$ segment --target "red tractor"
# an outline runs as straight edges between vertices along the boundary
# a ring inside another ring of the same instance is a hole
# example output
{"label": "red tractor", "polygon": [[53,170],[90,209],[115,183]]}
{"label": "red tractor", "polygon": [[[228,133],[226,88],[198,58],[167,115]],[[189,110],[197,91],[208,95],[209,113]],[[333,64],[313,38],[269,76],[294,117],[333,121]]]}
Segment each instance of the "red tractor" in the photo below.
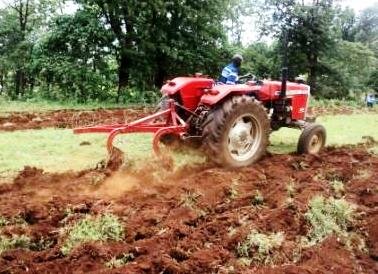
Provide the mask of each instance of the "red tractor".
{"label": "red tractor", "polygon": [[284,76],[282,81],[257,81],[250,77],[245,77],[242,83],[235,85],[218,84],[212,79],[198,74],[194,77],[179,77],[167,82],[161,89],[163,99],[157,112],[149,116],[128,124],[103,125],[91,127],[78,128],[73,131],[77,133],[87,133],[96,132],[109,133],[107,145],[108,150],[111,154],[113,147],[113,139],[119,134],[138,132],[147,132],[154,133],[153,146],[155,153],[159,155],[159,144],[175,137],[185,142],[194,140],[199,143],[212,161],[222,166],[229,167],[240,167],[247,166],[257,161],[265,154],[269,141],[269,135],[272,130],[277,130],[282,127],[298,128],[302,130],[297,147],[298,153],[316,154],[325,146],[326,134],[324,127],[311,121],[306,117],[310,94],[310,87],[303,84],[287,82]]}

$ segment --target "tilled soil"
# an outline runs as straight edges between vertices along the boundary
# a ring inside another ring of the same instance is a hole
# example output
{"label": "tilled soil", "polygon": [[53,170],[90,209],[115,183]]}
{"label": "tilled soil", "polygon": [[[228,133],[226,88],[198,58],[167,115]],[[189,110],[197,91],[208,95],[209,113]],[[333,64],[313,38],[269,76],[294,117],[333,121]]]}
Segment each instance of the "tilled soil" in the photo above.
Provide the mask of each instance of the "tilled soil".
{"label": "tilled soil", "polygon": [[[62,110],[46,112],[19,112],[5,113],[0,116],[0,131],[10,131],[26,129],[39,129],[48,127],[65,128],[72,128],[76,127],[103,124],[121,123],[130,122],[139,118],[141,118],[153,112],[153,108],[129,108],[125,109],[101,109],[84,111],[74,110]],[[327,115],[346,114],[352,114],[356,112],[367,112],[364,110],[356,110],[355,108],[347,107],[314,107],[309,109],[309,114],[314,117]],[[377,108],[370,111],[375,113],[377,112]]]}
{"label": "tilled soil", "polygon": [[0,131],[10,131],[26,129],[38,129],[50,127],[61,128],[71,128],[83,126],[97,125],[102,123],[107,124],[131,122],[132,121],[143,117],[151,113],[152,110],[148,108],[129,108],[125,109],[101,109],[84,111],[72,110],[62,110],[47,112],[15,112],[2,114],[0,117]]}
{"label": "tilled soil", "polygon": [[[149,163],[138,171],[131,172],[124,167],[117,171],[115,160],[109,168],[54,174],[30,167],[25,167],[14,181],[0,186],[0,215],[9,219],[23,219],[27,223],[23,225],[7,225],[2,228],[2,235],[27,234],[35,243],[48,242],[39,249],[16,249],[3,252],[0,259],[0,273],[7,273],[100,273],[312,273],[378,273],[378,158],[370,154],[363,148],[330,148],[319,156],[269,155],[253,166],[235,170],[227,170],[211,166],[187,167],[175,172],[162,171],[156,163]],[[344,198],[357,205],[358,216],[355,226],[349,230],[364,236],[367,250],[361,251],[356,248],[347,248],[337,237],[331,236],[318,245],[298,251],[298,238],[307,234],[309,226],[304,216],[310,199],[318,194],[327,197],[336,196],[328,182],[335,177],[345,184]],[[86,214],[97,215],[109,212],[118,216],[126,232],[124,240],[117,242],[94,242],[81,245],[65,257],[60,250],[65,237],[62,229],[66,224],[82,218]],[[248,267],[241,265],[236,252],[237,244],[244,239],[253,228],[263,233],[283,232],[285,236],[284,244],[274,254],[274,265],[265,266],[252,264]],[[135,259],[120,268],[110,269],[105,266],[106,262],[125,253],[132,253]],[[287,204],[288,192],[286,187],[291,181],[295,186],[292,204]],[[258,189],[264,198],[262,205],[253,205],[252,201]]]}

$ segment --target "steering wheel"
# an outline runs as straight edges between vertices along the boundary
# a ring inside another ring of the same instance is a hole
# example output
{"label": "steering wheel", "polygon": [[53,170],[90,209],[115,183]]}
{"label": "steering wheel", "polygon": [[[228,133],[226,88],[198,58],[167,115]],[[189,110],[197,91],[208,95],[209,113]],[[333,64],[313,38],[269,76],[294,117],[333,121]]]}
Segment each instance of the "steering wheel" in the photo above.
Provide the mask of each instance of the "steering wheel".
{"label": "steering wheel", "polygon": [[240,84],[244,84],[248,82],[248,81],[252,81],[259,82],[258,78],[254,75],[250,73],[247,74],[239,77],[238,82]]}

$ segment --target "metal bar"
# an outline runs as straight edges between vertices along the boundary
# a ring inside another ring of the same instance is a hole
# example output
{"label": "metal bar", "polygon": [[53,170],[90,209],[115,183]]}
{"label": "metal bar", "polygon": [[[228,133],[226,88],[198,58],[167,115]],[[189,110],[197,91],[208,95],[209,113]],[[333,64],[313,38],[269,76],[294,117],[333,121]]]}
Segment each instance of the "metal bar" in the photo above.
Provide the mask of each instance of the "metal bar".
{"label": "metal bar", "polygon": [[[168,114],[170,111],[169,109],[146,117],[135,121],[128,124],[121,124],[103,125],[93,126],[87,127],[77,128],[73,130],[75,134],[90,133],[109,133],[118,128],[125,128],[135,126],[139,124],[143,124],[147,122],[155,119],[161,116]],[[156,125],[166,126],[166,124],[165,124],[160,123]]]}
{"label": "metal bar", "polygon": [[162,128],[166,127],[166,125],[164,124],[140,124],[142,125],[129,126],[125,125],[123,126],[113,127],[93,126],[95,127],[80,128],[74,129],[74,133],[76,134],[89,133],[109,133],[116,129],[118,129],[122,131],[123,132],[128,132],[128,129],[132,130],[134,133],[136,128],[140,130],[140,132],[146,131],[147,132],[154,132]]}
{"label": "metal bar", "polygon": [[170,113],[171,110],[169,109],[162,111],[148,116],[135,121],[128,124],[126,125],[128,126],[132,126],[143,123],[153,120],[154,120],[159,117],[164,115]]}
{"label": "metal bar", "polygon": [[[159,154],[159,142],[161,137],[167,134],[175,134],[180,136],[187,131],[188,125],[176,112],[176,106],[174,100],[169,100],[169,108],[165,110],[148,116],[127,124],[119,124],[103,125],[78,128],[74,129],[74,133],[78,134],[83,133],[109,133],[107,141],[107,148],[109,153],[112,153],[113,147],[113,142],[116,136],[120,134],[133,133],[154,133],[153,148],[156,154]],[[155,123],[156,119],[163,116],[166,118],[166,122]]]}

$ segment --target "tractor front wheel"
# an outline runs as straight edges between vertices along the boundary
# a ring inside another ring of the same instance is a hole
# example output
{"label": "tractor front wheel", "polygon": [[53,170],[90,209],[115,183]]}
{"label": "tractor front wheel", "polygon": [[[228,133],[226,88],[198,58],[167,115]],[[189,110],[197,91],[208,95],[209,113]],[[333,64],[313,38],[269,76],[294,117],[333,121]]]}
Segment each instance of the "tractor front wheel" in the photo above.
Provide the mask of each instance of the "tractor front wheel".
{"label": "tractor front wheel", "polygon": [[259,160],[265,153],[268,145],[268,141],[270,130],[270,125],[266,110],[255,98],[246,96],[236,96],[224,102],[220,107],[213,110],[208,116],[204,124],[203,133],[203,146],[209,157],[212,161],[222,166],[233,168],[247,166]]}
{"label": "tractor front wheel", "polygon": [[297,152],[300,154],[318,154],[325,145],[326,141],[326,132],[325,128],[321,125],[317,124],[310,124],[306,126],[302,132],[298,141]]}

